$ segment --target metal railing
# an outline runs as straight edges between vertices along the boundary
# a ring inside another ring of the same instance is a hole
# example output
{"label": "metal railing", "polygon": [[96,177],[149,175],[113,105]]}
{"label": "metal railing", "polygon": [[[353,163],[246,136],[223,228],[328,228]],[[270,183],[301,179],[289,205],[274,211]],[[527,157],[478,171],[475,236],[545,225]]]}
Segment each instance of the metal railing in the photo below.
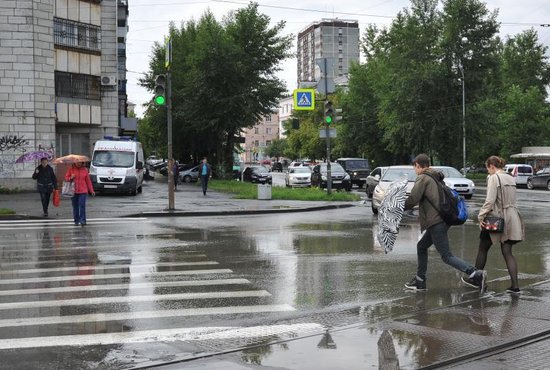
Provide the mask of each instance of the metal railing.
{"label": "metal railing", "polygon": [[100,87],[101,81],[99,76],[81,74],[77,74],[65,72],[55,71],[55,90],[56,96],[61,97],[86,99],[95,100],[101,100],[101,94]]}
{"label": "metal railing", "polygon": [[67,47],[87,50],[97,52],[101,52],[101,28],[94,25],[54,17],[54,44],[57,46],[63,46]]}

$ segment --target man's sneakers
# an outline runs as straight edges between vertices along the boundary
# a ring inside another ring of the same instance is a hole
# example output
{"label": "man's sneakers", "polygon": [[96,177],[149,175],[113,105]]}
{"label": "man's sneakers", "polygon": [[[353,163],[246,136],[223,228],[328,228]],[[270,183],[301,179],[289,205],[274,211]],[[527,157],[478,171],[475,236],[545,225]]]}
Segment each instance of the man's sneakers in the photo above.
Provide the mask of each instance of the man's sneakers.
{"label": "man's sneakers", "polygon": [[462,282],[466,285],[470,287],[478,289],[479,287],[475,282],[473,278],[462,276],[461,279]]}
{"label": "man's sneakers", "polygon": [[479,288],[480,293],[485,293],[487,287],[486,282],[487,284],[487,272],[484,270],[476,270],[471,280],[472,280],[474,285]]}
{"label": "man's sneakers", "polygon": [[405,288],[418,291],[426,291],[426,281],[421,279],[417,276],[414,276],[411,281],[405,284]]}
{"label": "man's sneakers", "polygon": [[509,287],[511,288],[506,289],[506,292],[512,294],[521,294],[521,290],[519,288],[515,288]]}

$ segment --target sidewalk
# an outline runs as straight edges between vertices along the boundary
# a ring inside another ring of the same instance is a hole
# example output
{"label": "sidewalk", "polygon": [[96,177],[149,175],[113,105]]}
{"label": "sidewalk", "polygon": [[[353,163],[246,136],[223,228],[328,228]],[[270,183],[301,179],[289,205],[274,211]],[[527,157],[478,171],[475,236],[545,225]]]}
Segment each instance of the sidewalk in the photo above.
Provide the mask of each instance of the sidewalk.
{"label": "sidewalk", "polygon": [[[121,217],[152,217],[175,216],[199,216],[291,212],[299,212],[350,207],[357,203],[351,202],[329,202],[274,200],[253,200],[233,199],[231,194],[209,191],[203,196],[200,185],[194,184],[181,184],[175,194],[175,210],[168,211],[168,194],[167,183],[156,180],[144,182],[143,193],[133,196],[118,194],[88,197],[86,210],[88,218]],[[42,210],[39,193],[35,192],[8,194],[0,194],[0,207],[14,210],[17,214],[14,218],[42,218]],[[72,218],[71,198],[62,197],[60,206],[56,208],[50,204],[49,211],[49,218]],[[9,218],[3,215],[2,219]]]}
{"label": "sidewalk", "polygon": [[172,360],[138,364],[135,369],[157,367],[163,369],[222,369],[226,370],[269,369],[301,370],[338,369],[347,370],[371,368],[388,369],[548,369],[547,353],[550,348],[550,312],[547,308],[550,300],[550,281],[545,281],[524,289],[522,295],[489,292],[481,298],[476,290],[457,290],[457,303],[441,305],[441,292],[410,293],[407,297],[393,301],[336,312],[328,312],[293,318],[268,325],[310,326],[310,331],[304,330],[297,334],[273,335],[262,333],[264,337],[211,341],[198,352],[181,354]]}

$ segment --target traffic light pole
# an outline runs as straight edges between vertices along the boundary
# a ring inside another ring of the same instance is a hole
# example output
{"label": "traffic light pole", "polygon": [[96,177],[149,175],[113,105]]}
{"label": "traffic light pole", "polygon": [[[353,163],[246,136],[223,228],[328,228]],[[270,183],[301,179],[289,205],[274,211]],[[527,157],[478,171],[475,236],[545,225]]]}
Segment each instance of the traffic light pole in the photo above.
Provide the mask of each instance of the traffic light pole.
{"label": "traffic light pole", "polygon": [[167,172],[168,174],[168,210],[175,210],[174,177],[173,166],[175,162],[173,158],[172,133],[172,112],[171,89],[171,73],[169,68],[166,74],[167,83],[166,81],[167,87],[166,95],[167,105],[167,154],[169,161],[168,160],[169,167]]}
{"label": "traffic light pole", "polygon": [[[326,145],[327,170],[327,193],[330,194],[332,193],[332,183],[330,153],[331,153],[330,138],[330,130],[329,123],[325,121]],[[327,72],[328,68],[327,63],[327,58],[324,58],[323,62],[324,64],[324,86],[326,94],[325,97],[328,102],[328,85]]]}

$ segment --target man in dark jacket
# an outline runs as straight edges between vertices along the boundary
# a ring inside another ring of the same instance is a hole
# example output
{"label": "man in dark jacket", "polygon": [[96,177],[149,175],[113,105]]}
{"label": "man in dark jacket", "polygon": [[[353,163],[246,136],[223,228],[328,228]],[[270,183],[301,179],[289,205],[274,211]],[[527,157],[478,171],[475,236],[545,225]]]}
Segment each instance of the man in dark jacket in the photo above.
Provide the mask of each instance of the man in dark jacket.
{"label": "man in dark jacket", "polygon": [[200,176],[203,195],[206,196],[206,194],[208,183],[209,178],[211,178],[212,174],[211,168],[210,164],[207,163],[207,157],[204,157],[202,162],[199,166],[199,176]]}
{"label": "man in dark jacket", "polygon": [[33,179],[37,180],[37,189],[40,195],[43,209],[43,213],[44,217],[48,217],[48,208],[50,200],[50,196],[54,189],[57,189],[57,180],[54,172],[52,167],[48,163],[48,158],[42,158],[41,163],[35,170],[32,176]]}
{"label": "man in dark jacket", "polygon": [[426,290],[426,276],[428,260],[428,248],[433,244],[441,256],[443,262],[469,275],[478,285],[481,293],[485,292],[487,275],[486,270],[477,270],[471,265],[451,253],[447,234],[449,227],[442,219],[439,212],[439,191],[438,186],[446,186],[443,184],[439,185],[436,181],[443,181],[443,174],[430,168],[430,164],[429,157],[425,154],[420,154],[415,158],[413,163],[417,177],[415,184],[410,194],[405,203],[405,209],[411,209],[418,204],[419,206],[419,220],[423,235],[417,244],[417,255],[418,263],[416,276],[412,278],[411,282],[404,284],[406,288],[414,290]]}

